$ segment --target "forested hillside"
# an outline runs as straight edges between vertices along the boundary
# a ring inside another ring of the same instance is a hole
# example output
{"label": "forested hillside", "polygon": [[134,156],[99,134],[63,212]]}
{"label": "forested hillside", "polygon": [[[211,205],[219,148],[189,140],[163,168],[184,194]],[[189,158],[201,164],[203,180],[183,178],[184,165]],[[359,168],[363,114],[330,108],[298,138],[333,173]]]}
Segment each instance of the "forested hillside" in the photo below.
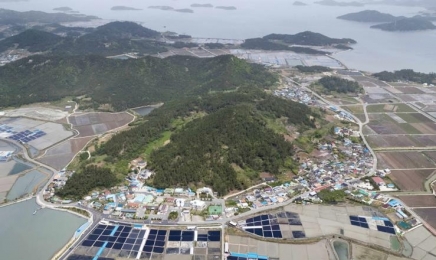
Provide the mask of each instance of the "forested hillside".
{"label": "forested hillside", "polygon": [[[153,185],[159,187],[197,185],[201,184],[210,186],[222,195],[233,189],[240,189],[246,187],[258,179],[258,172],[266,171],[276,174],[290,170],[293,166],[291,156],[293,151],[291,143],[285,141],[283,136],[273,131],[268,125],[267,121],[282,118],[287,118],[287,123],[296,127],[301,131],[314,127],[314,120],[317,116],[307,106],[268,95],[258,87],[239,87],[235,92],[205,94],[200,97],[193,97],[175,100],[167,103],[147,116],[145,121],[129,130],[116,135],[98,148],[93,158],[103,158],[103,164],[118,165],[140,156],[147,157],[145,151],[156,140],[161,139],[165,133],[170,133],[170,143],[150,153],[147,159],[150,166],[156,173],[153,180]],[[66,186],[66,190],[75,187],[76,180],[71,179]],[[85,162],[82,167],[98,161]],[[202,115],[192,120],[188,120],[194,115]]]}
{"label": "forested hillside", "polygon": [[67,96],[76,96],[85,95],[91,99],[95,108],[102,104],[110,104],[115,110],[119,110],[159,102],[165,102],[172,99],[201,94],[211,91],[231,90],[244,85],[255,86],[271,85],[276,80],[274,76],[268,73],[259,65],[251,64],[232,56],[223,56],[207,59],[179,56],[175,56],[164,59],[149,57],[139,59],[119,60],[109,59],[99,56],[32,56],[7,65],[0,68],[0,107],[17,106],[31,103],[57,100]]}
{"label": "forested hillside", "polygon": [[373,74],[373,76],[381,80],[390,82],[403,81],[409,81],[424,84],[422,83],[432,84],[436,84],[436,73],[430,73],[428,74],[424,73],[416,72],[410,69],[405,69],[401,70],[392,72],[385,71],[378,73]]}
{"label": "forested hillside", "polygon": [[357,82],[348,80],[333,76],[328,76],[320,79],[317,83],[318,85],[322,86],[321,93],[327,94],[338,93],[346,94],[349,93],[353,93],[355,94],[360,93],[364,90],[363,89]]}

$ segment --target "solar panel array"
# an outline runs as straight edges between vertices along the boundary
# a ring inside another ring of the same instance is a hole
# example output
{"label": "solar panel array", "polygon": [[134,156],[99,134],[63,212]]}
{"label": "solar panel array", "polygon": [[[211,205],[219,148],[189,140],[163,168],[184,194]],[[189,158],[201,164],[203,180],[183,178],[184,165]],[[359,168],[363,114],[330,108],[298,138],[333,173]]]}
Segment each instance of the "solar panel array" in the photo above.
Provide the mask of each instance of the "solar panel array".
{"label": "solar panel array", "polygon": [[25,143],[32,141],[45,135],[47,134],[43,131],[39,130],[29,131],[31,130],[25,130],[8,137],[8,138],[13,140],[18,141]]}
{"label": "solar panel array", "polygon": [[144,246],[143,251],[147,253],[156,253],[161,254],[164,252],[167,230],[161,230],[151,229],[148,237]]}
{"label": "solar panel array", "polygon": [[0,127],[0,133],[3,133],[16,134],[16,133],[17,132],[13,131],[13,127],[7,126],[8,125],[1,124]]}
{"label": "solar panel array", "polygon": [[135,256],[137,254],[140,248],[146,230],[131,229],[133,228],[129,226],[120,225],[115,232],[113,232],[116,226],[102,225],[98,225],[82,243],[81,245],[87,247],[102,247],[107,241],[105,248],[110,249],[123,250],[130,255],[132,252]]}
{"label": "solar panel array", "polygon": [[[296,225],[301,226],[302,224],[298,214],[290,212],[280,212],[276,214],[267,214],[258,216],[251,218],[245,219],[246,226],[245,231],[262,237],[271,238],[282,238],[282,232],[279,225],[285,223],[289,225]],[[295,233],[295,235],[292,231],[294,238],[304,238],[305,236],[304,231],[299,231]]]}
{"label": "solar panel array", "polygon": [[[365,217],[353,216],[349,216],[351,223],[351,225],[357,226],[369,229],[370,228]],[[392,234],[396,234],[395,231],[393,224],[389,221],[388,220],[384,220],[383,223],[385,225],[376,225],[377,230],[383,232]]]}
{"label": "solar panel array", "polygon": [[355,216],[350,216],[351,225],[358,226],[369,229],[369,226],[366,219],[367,218]]}

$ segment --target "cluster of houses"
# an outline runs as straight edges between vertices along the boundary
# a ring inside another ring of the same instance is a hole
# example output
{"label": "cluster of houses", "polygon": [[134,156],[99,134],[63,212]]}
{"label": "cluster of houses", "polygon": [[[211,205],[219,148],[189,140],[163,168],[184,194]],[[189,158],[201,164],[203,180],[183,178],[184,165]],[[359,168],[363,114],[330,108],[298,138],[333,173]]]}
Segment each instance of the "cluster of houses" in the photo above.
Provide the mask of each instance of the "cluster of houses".
{"label": "cluster of houses", "polygon": [[307,105],[313,105],[315,101],[312,97],[311,93],[306,91],[301,88],[293,87],[288,87],[277,90],[274,91],[274,95],[280,97],[287,99],[293,100]]}
{"label": "cluster of houses", "polygon": [[349,113],[339,109],[337,107],[333,106],[328,106],[327,108],[332,111],[336,113],[334,117],[340,120],[343,120],[352,122],[356,122],[355,121],[352,115]]}

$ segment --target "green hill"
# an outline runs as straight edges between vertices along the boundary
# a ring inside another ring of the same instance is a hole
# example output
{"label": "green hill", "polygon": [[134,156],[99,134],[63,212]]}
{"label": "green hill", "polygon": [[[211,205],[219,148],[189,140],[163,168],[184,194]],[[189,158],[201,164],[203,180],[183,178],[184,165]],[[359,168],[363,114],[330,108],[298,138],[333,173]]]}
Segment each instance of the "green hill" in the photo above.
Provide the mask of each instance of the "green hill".
{"label": "green hill", "polygon": [[[178,99],[167,103],[144,118],[143,122],[127,131],[121,132],[100,146],[91,160],[82,162],[79,171],[84,177],[69,180],[59,195],[66,196],[82,196],[102,184],[99,179],[92,180],[94,169],[88,170],[87,166],[98,164],[105,168],[112,179],[116,172],[122,174],[117,178],[122,179],[127,170],[127,162],[139,156],[144,156],[155,174],[151,182],[157,187],[208,185],[223,195],[232,190],[245,188],[260,180],[258,173],[266,171],[276,175],[294,169],[294,164],[291,158],[293,151],[292,144],[284,140],[283,136],[275,131],[269,124],[279,119],[286,124],[293,125],[301,132],[314,127],[314,120],[317,116],[307,106],[268,95],[262,89],[255,87],[243,87],[243,83],[238,90],[232,92],[204,94],[200,96]],[[170,143],[166,145],[155,146],[156,140],[168,140],[169,137]],[[80,186],[82,179],[86,179],[88,184]]]}
{"label": "green hill", "polygon": [[346,14],[338,17],[336,18],[340,19],[352,21],[363,22],[372,22],[376,23],[381,22],[392,22],[399,19],[403,19],[405,17],[397,17],[390,14],[384,13],[379,12],[375,10],[365,10],[359,12]]}
{"label": "green hill", "polygon": [[17,47],[15,48],[27,49],[31,52],[38,52],[51,50],[54,46],[58,44],[62,41],[62,37],[51,33],[31,29],[23,32],[19,34],[5,39],[0,42],[0,52],[3,52],[10,48]]}
{"label": "green hill", "polygon": [[271,41],[267,39],[261,38],[253,38],[251,39],[246,39],[241,45],[242,48],[247,49],[268,50],[281,50],[292,51],[298,53],[313,54],[313,55],[317,54],[319,55],[330,54],[330,53],[313,49],[312,48],[304,47],[295,47],[293,46],[291,47],[285,44]]}
{"label": "green hill", "polygon": [[436,26],[430,21],[424,19],[414,18],[406,18],[404,19],[400,19],[400,20],[389,23],[380,24],[372,26],[371,27],[371,28],[380,29],[386,31],[408,31],[427,30],[431,30],[436,29]]}
{"label": "green hill", "polygon": [[75,96],[86,95],[92,100],[91,104],[95,109],[101,104],[109,104],[116,110],[122,110],[127,108],[165,101],[185,96],[196,95],[213,91],[233,90],[238,86],[249,84],[255,86],[259,86],[275,81],[274,77],[263,70],[261,66],[247,63],[233,56],[221,56],[209,59],[203,59],[191,57],[175,56],[164,59],[149,57],[138,59],[121,60],[109,59],[99,56],[33,56],[0,67],[0,107],[17,106],[33,103],[57,100],[67,96]]}
{"label": "green hill", "polygon": [[428,74],[424,73],[416,72],[410,69],[405,69],[401,70],[392,72],[384,71],[377,73],[376,73],[372,75],[380,80],[381,80],[389,82],[404,81],[409,81],[418,83],[423,84],[423,83],[432,84],[436,84],[436,73],[430,73]]}

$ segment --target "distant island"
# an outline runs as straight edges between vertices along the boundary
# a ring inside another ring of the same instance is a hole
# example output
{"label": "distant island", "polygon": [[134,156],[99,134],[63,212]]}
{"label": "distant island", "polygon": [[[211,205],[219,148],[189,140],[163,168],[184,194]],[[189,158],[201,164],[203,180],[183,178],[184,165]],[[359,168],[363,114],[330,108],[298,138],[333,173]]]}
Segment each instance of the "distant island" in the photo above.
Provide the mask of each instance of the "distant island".
{"label": "distant island", "polygon": [[346,14],[338,17],[336,18],[340,19],[352,21],[363,22],[392,22],[400,19],[404,19],[406,17],[397,17],[387,13],[382,13],[375,10],[365,10],[359,12]]}
{"label": "distant island", "polygon": [[0,8],[0,24],[5,24],[9,25],[10,24],[21,25],[29,23],[61,23],[68,22],[89,21],[95,19],[100,19],[95,16],[78,15],[74,15],[63,13],[48,13],[37,11],[29,11],[21,12],[10,10]]}
{"label": "distant island", "polygon": [[114,11],[121,11],[136,10],[141,10],[143,9],[132,8],[134,7],[120,6],[114,6],[110,9]]}
{"label": "distant island", "polygon": [[[339,49],[353,49],[347,45],[356,43],[356,41],[352,39],[346,38],[341,39],[331,38],[321,34],[307,31],[293,35],[285,34],[272,34],[259,38],[246,39],[244,43],[240,45],[242,48],[247,49],[274,50],[286,50],[295,52],[316,55],[331,54],[328,52],[312,48],[310,46],[328,46]],[[308,46],[310,47],[301,47],[303,46]]]}
{"label": "distant island", "polygon": [[427,30],[431,30],[436,29],[436,26],[430,21],[417,18],[404,18],[406,19],[401,19],[397,21],[371,26],[371,28],[380,29],[386,31],[410,31]]}
{"label": "distant island", "polygon": [[296,1],[292,4],[295,6],[307,6],[307,4],[299,1]]}
{"label": "distant island", "polygon": [[69,12],[73,11],[73,9],[69,7],[57,7],[59,8],[55,8],[52,10],[58,11]]}
{"label": "distant island", "polygon": [[191,5],[191,7],[198,8],[211,8],[214,6],[211,4],[201,4],[195,3]]}
{"label": "distant island", "polygon": [[174,11],[184,13],[193,13],[195,12],[191,9],[190,9],[184,8],[186,9],[174,9]]}
{"label": "distant island", "polygon": [[322,0],[314,3],[327,6],[344,6],[342,7],[351,6],[364,6],[364,4],[359,2],[340,2],[333,0]]}
{"label": "distant island", "polygon": [[237,10],[237,8],[233,6],[217,6],[214,8],[218,9],[229,10]]}
{"label": "distant island", "polygon": [[150,6],[147,8],[152,9],[158,9],[167,11],[170,10],[174,10],[174,8],[169,6]]}

